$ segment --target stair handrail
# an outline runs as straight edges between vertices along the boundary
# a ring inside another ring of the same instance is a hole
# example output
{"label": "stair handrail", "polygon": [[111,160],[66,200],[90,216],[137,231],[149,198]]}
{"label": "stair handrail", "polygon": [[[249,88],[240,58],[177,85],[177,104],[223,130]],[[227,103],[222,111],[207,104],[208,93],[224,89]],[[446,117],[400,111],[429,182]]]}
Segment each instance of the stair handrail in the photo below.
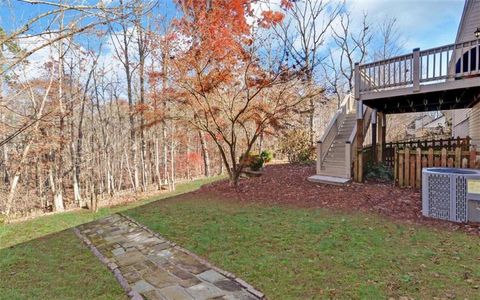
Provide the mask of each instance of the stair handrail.
{"label": "stair handrail", "polygon": [[[351,166],[355,159],[355,155],[356,151],[352,151],[352,148],[356,146],[357,123],[355,123],[351,133],[348,139],[346,140],[345,145],[346,149],[345,154],[345,173],[347,178],[351,178]],[[373,111],[374,110],[364,105],[363,110],[362,117],[364,121],[362,130],[364,134],[370,125],[371,117]]]}

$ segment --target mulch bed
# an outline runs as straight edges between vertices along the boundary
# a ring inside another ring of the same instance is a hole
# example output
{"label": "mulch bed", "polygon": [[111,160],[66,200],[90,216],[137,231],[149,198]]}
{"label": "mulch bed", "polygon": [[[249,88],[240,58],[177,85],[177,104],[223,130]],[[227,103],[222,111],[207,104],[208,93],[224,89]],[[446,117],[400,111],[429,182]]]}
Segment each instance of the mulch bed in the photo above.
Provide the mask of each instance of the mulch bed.
{"label": "mulch bed", "polygon": [[278,204],[309,208],[326,208],[350,212],[359,211],[375,213],[404,222],[429,225],[454,230],[460,230],[480,236],[480,224],[476,223],[461,224],[427,218],[421,215],[421,191],[417,189],[398,188],[389,183],[368,182],[364,184],[353,183],[345,186],[339,186],[307,182],[307,178],[315,173],[315,165],[296,165],[284,164],[267,166],[263,177],[242,179],[237,187],[231,187],[227,181],[216,182],[203,187],[196,193],[209,194],[239,202],[259,202],[267,204]]}

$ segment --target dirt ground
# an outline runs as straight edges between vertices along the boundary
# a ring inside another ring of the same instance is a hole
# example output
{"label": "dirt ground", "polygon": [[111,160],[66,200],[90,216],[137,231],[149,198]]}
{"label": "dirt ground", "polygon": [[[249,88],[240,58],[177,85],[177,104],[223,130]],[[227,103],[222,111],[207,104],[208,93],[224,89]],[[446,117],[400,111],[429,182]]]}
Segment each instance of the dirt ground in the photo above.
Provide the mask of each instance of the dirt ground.
{"label": "dirt ground", "polygon": [[359,211],[375,213],[403,222],[427,225],[463,231],[480,236],[480,224],[476,223],[463,224],[431,219],[421,216],[421,191],[417,189],[398,188],[389,183],[367,182],[363,184],[354,183],[344,186],[339,186],[307,182],[307,178],[315,173],[315,165],[295,165],[285,164],[267,166],[264,173],[261,177],[242,179],[236,188],[230,186],[228,181],[217,182],[202,187],[197,193],[206,193],[226,199],[243,202],[259,202],[269,204],[278,204],[309,208],[326,208],[344,211]]}

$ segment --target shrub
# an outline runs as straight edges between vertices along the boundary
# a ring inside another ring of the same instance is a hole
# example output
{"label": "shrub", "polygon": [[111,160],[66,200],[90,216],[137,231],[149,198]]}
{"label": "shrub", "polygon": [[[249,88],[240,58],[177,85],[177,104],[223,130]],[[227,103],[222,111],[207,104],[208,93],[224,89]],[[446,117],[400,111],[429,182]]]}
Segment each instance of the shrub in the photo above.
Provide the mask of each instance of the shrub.
{"label": "shrub", "polygon": [[262,156],[258,154],[254,154],[248,153],[246,155],[242,155],[240,158],[240,163],[248,167],[253,171],[259,171],[263,166],[265,161],[264,160]]}
{"label": "shrub", "polygon": [[314,160],[315,148],[310,145],[309,135],[307,131],[302,129],[296,129],[286,132],[285,134],[280,140],[279,147],[281,153],[287,156],[289,162],[294,163],[302,163],[309,162]]}
{"label": "shrub", "polygon": [[273,157],[273,153],[271,151],[265,150],[260,153],[260,157],[263,159],[264,163],[267,163],[271,161]]}
{"label": "shrub", "polygon": [[367,165],[365,172],[365,178],[368,180],[377,180],[387,182],[393,181],[394,178],[392,168],[382,163],[375,163]]}

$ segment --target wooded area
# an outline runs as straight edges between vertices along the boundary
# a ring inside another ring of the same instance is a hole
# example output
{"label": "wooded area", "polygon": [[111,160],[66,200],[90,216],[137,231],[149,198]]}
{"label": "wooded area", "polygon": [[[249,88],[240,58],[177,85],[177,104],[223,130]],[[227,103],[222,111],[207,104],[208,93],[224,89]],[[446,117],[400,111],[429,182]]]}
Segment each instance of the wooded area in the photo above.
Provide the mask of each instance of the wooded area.
{"label": "wooded area", "polygon": [[[374,26],[365,13],[361,20],[354,20],[346,3],[323,0],[264,2],[252,0],[177,0],[169,3],[146,0],[125,0],[85,4],[80,1],[58,1],[18,0],[20,4],[34,12],[31,18],[1,21],[0,27],[0,213],[7,216],[27,214],[32,211],[60,211],[75,207],[96,208],[98,199],[128,192],[132,193],[175,188],[175,181],[226,173],[234,186],[245,166],[239,158],[249,153],[280,149],[279,138],[291,135],[309,137],[299,151],[310,151],[336,108],[336,102],[352,89],[353,64],[369,57],[386,57],[395,54],[400,47],[394,19],[378,20]],[[13,10],[11,4],[7,1],[0,9]],[[339,51],[329,47],[333,42]]]}

